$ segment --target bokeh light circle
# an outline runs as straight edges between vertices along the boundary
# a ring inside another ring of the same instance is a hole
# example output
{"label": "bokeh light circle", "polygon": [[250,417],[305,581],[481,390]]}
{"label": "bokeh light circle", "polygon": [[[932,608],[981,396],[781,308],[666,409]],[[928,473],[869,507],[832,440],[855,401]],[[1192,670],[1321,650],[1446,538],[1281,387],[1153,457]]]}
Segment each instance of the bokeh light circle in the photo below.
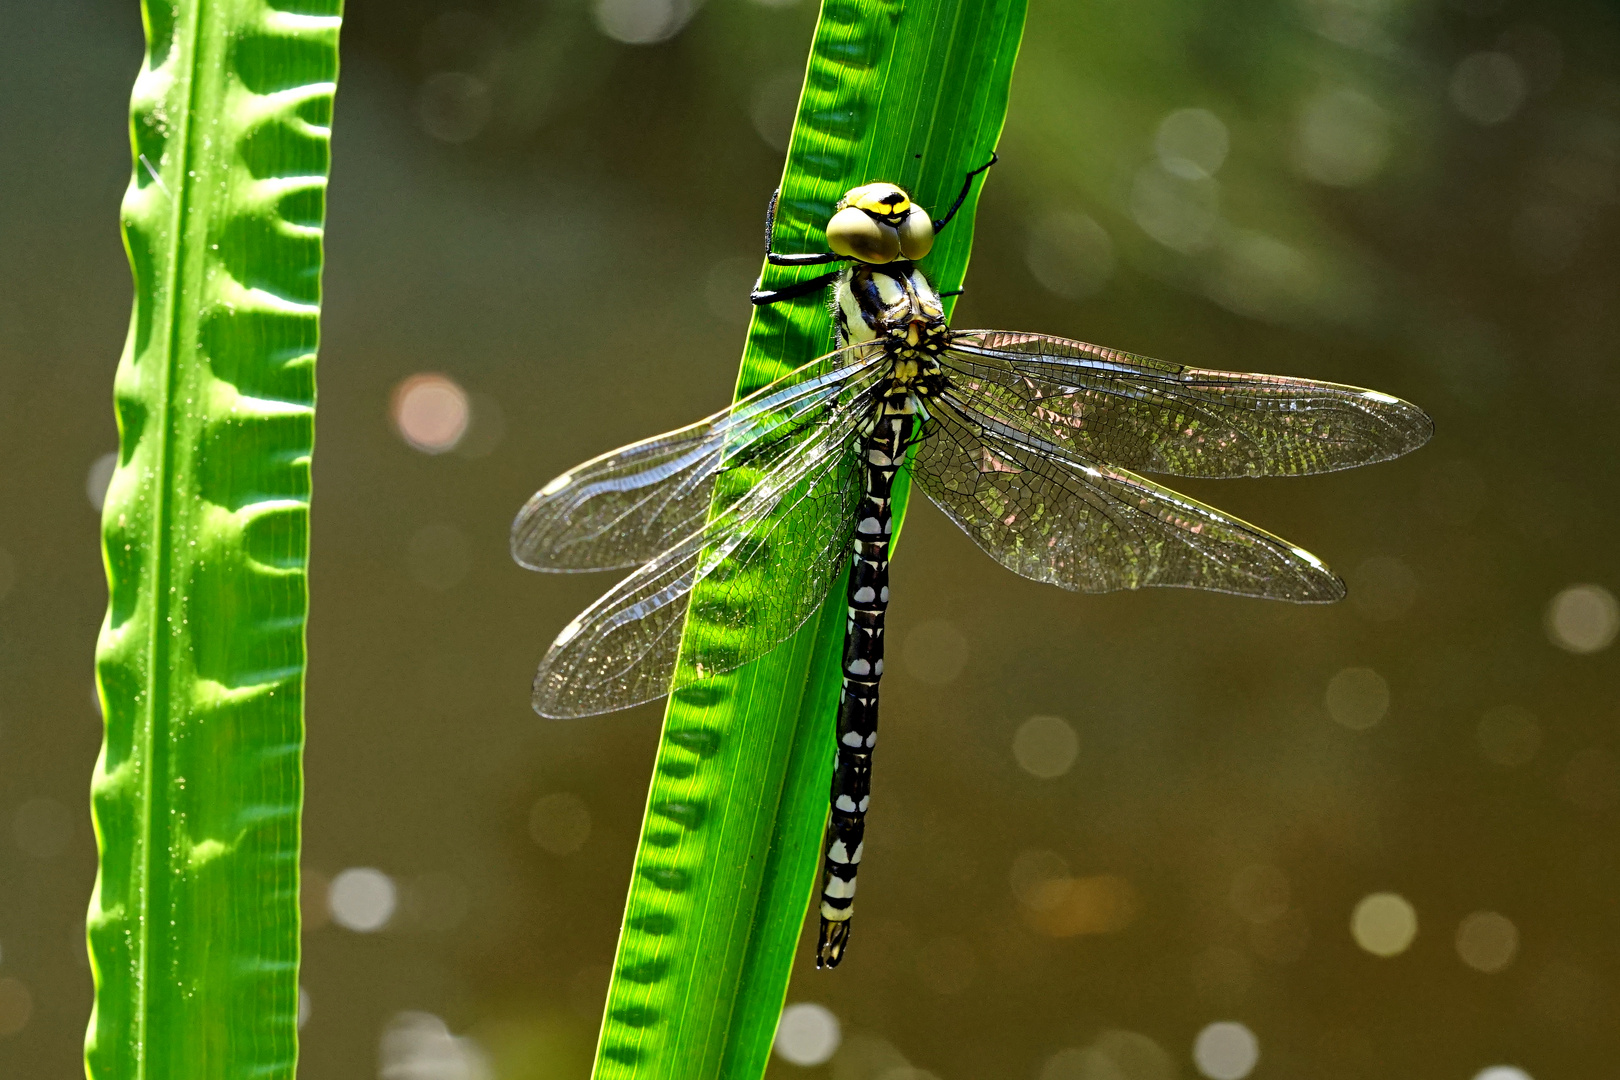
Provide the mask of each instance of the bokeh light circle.
{"label": "bokeh light circle", "polygon": [[1500,52],[1477,52],[1464,58],[1454,69],[1449,88],[1453,103],[1464,116],[1481,125],[1494,125],[1511,118],[1520,108],[1527,93],[1523,72],[1512,57]]}
{"label": "bokeh light circle", "polygon": [[593,11],[598,28],[608,37],[627,44],[648,45],[668,40],[680,32],[694,13],[692,0],[594,0]]}
{"label": "bokeh light circle", "polygon": [[1386,110],[1368,95],[1352,88],[1337,88],[1307,101],[1300,113],[1294,150],[1294,164],[1302,174],[1320,183],[1341,187],[1357,186],[1373,178],[1384,166],[1391,151],[1390,118]]}
{"label": "bokeh light circle", "polygon": [[334,878],[328,890],[327,901],[334,923],[361,934],[382,930],[393,916],[397,905],[397,889],[392,879],[380,870],[368,866],[345,869]]}
{"label": "bokeh light circle", "polygon": [[1013,753],[1020,767],[1032,776],[1043,779],[1053,779],[1069,771],[1078,756],[1079,743],[1077,735],[1067,722],[1056,716],[1037,715],[1022,723],[1014,734]]}
{"label": "bokeh light circle", "polygon": [[1547,633],[1552,643],[1572,653],[1589,654],[1603,650],[1611,644],[1620,630],[1620,606],[1613,594],[1603,587],[1595,584],[1578,584],[1565,589],[1558,593],[1548,605],[1545,622]]}
{"label": "bokeh light circle", "polygon": [[1229,135],[1225,124],[1211,111],[1201,108],[1184,108],[1170,113],[1161,122],[1156,132],[1154,143],[1160,162],[1167,172],[1189,179],[1199,179],[1212,176],[1222,167],[1229,150]]}
{"label": "bokeh light circle", "polygon": [[1466,916],[1459,925],[1455,943],[1459,956],[1469,967],[1484,973],[1495,973],[1506,969],[1512,962],[1518,950],[1519,937],[1517,928],[1513,922],[1499,913],[1488,911],[1478,911]]}
{"label": "bokeh light circle", "polygon": [[1253,1032],[1243,1024],[1231,1021],[1211,1023],[1199,1032],[1193,1045],[1193,1059],[1200,1073],[1211,1080],[1241,1080],[1253,1070],[1259,1059],[1259,1042]]}
{"label": "bokeh light circle", "polygon": [[1350,667],[1339,671],[1329,682],[1325,696],[1326,707],[1333,720],[1346,728],[1359,731],[1373,727],[1386,715],[1390,702],[1390,694],[1387,682],[1374,670],[1362,667]]}
{"label": "bokeh light circle", "polygon": [[378,1048],[380,1080],[495,1080],[494,1068],[483,1048],[471,1037],[453,1035],[442,1019],[430,1013],[410,1011],[396,1014],[383,1031]]}
{"label": "bokeh light circle", "polygon": [[555,792],[539,798],[531,809],[528,825],[531,837],[538,846],[554,855],[568,855],[580,850],[588,839],[591,831],[591,816],[584,802],[579,796],[566,792]]}
{"label": "bokeh light circle", "polygon": [[1409,947],[1416,935],[1418,927],[1415,909],[1404,897],[1394,893],[1375,893],[1365,897],[1356,905],[1351,918],[1352,935],[1359,946],[1374,955],[1387,958],[1399,955]]}
{"label": "bokeh light circle", "polygon": [[391,416],[398,433],[413,448],[427,454],[442,454],[455,448],[467,431],[471,418],[470,403],[466,391],[450,377],[436,373],[420,373],[408,377],[396,386],[391,399]]}
{"label": "bokeh light circle", "polygon": [[1146,234],[1166,247],[1183,254],[1192,254],[1206,250],[1213,244],[1220,221],[1219,186],[1212,177],[1194,178],[1169,172],[1157,161],[1138,170],[1133,181],[1129,204],[1132,217]]}
{"label": "bokeh light circle", "polygon": [[1130,1080],[1174,1080],[1178,1073],[1173,1056],[1155,1040],[1140,1032],[1116,1029],[1102,1032],[1093,1044],[1114,1066],[1115,1074]]}
{"label": "bokeh light circle", "polygon": [[1090,1046],[1064,1048],[1048,1058],[1038,1074],[1038,1080],[1174,1080],[1179,1074],[1172,1056],[1161,1046],[1146,1035],[1130,1031],[1113,1030],[1102,1032]]}
{"label": "bokeh light circle", "polygon": [[784,1060],[796,1065],[811,1067],[823,1064],[833,1056],[841,1042],[841,1027],[835,1015],[821,1004],[801,1002],[786,1006],[781,1016],[774,1043],[775,1053]]}

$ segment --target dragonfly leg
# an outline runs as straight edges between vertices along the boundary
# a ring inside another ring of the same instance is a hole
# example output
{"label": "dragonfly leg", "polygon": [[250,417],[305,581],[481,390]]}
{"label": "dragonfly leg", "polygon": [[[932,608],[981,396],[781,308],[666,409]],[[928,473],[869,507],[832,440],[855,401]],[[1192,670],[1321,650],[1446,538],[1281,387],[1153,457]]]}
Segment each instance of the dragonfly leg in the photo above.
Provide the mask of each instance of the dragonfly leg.
{"label": "dragonfly leg", "polygon": [[751,302],[757,306],[768,305],[820,291],[837,279],[842,270],[834,271],[772,290],[762,290],[763,277],[757,281],[755,287],[750,296]]}
{"label": "dragonfly leg", "polygon": [[987,170],[999,161],[998,153],[993,152],[989,161],[967,173],[962,187],[955,201],[943,217],[933,222],[933,227],[936,234],[942,230],[952,219],[962,205],[970,191],[974,177]]}
{"label": "dragonfly leg", "polygon": [[816,958],[817,968],[833,968],[841,961],[849,939],[858,867],[863,853],[865,819],[870,800],[871,759],[877,736],[878,690],[883,668],[883,634],[889,597],[888,578],[889,541],[892,531],[891,502],[892,483],[912,423],[909,415],[884,416],[861,444],[866,467],[863,494],[858,506],[847,597],[848,615],[843,654],[843,682],[837,716],[837,758],[831,792],[832,804],[825,839],[819,935]]}
{"label": "dragonfly leg", "polygon": [[775,213],[780,192],[779,188],[774,191],[768,204],[765,228],[765,237],[766,259],[772,265],[794,266],[799,265],[817,265],[845,261],[846,257],[833,253],[780,254],[773,251],[773,240]]}
{"label": "dragonfly leg", "polygon": [[[756,282],[749,299],[756,306],[769,305],[819,291],[836,279],[841,270],[834,270],[825,274],[773,290],[763,290],[763,272]],[[772,195],[767,210],[765,233],[766,259],[770,265],[817,265],[844,261],[844,257],[831,253],[801,254],[778,254],[772,250],[775,212],[780,191],[779,187]]]}

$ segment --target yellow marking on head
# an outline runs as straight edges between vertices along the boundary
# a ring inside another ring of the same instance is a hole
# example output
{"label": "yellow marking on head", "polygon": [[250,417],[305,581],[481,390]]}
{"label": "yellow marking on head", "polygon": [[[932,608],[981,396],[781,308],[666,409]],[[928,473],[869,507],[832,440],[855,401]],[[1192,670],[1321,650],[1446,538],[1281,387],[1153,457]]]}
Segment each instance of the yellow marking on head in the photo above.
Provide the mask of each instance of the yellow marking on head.
{"label": "yellow marking on head", "polygon": [[838,203],[836,210],[854,207],[897,224],[909,210],[912,204],[906,192],[894,184],[885,182],[875,182],[850,189]]}

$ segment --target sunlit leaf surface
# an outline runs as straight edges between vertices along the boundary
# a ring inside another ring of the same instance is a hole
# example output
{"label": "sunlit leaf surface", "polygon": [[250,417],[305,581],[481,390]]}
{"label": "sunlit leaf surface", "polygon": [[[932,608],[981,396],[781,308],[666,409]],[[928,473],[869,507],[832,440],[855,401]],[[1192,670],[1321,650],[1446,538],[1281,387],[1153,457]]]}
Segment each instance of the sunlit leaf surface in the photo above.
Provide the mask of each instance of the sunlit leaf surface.
{"label": "sunlit leaf surface", "polygon": [[96,994],[86,1045],[87,1073],[97,1080],[293,1077],[297,1058],[299,838],[308,523],[323,218],[341,3],[337,0],[274,4],[261,0],[153,0],[144,6],[149,49],[131,103],[134,171],[122,213],[136,291],[134,314],[115,389],[121,448],[104,507],[103,535],[110,599],[97,650],[97,674],[107,733],[92,792],[102,862],[88,921]]}

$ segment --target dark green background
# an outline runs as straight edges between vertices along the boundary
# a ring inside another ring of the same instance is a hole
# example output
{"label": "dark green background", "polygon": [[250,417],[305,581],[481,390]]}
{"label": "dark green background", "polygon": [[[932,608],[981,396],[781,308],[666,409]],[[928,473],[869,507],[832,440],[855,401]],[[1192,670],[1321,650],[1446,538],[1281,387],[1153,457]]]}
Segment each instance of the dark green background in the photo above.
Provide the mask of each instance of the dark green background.
{"label": "dark green background", "polygon": [[[1327,610],[1176,592],[1079,598],[1013,578],[920,503],[894,566],[893,664],[854,952],[835,974],[798,973],[789,996],[830,1006],[856,1046],[879,1037],[941,1080],[1035,1076],[1053,1052],[1122,1028],[1154,1039],[1180,1073],[1120,1073],[1124,1080],[1192,1077],[1191,1040],[1211,1020],[1240,1019],[1260,1037],[1259,1077],[1471,1079],[1484,1066],[1512,1061],[1540,1080],[1602,1074],[1620,1057],[1620,800],[1613,650],[1577,657],[1550,645],[1541,622],[1550,598],[1578,581],[1620,588],[1613,541],[1620,133],[1620,18],[1598,2],[1301,0],[1036,0],[957,325],[1057,332],[1183,362],[1323,377],[1401,394],[1432,411],[1437,438],[1407,461],[1325,478],[1178,485],[1310,548],[1348,577],[1352,599]],[[545,722],[527,711],[531,668],[558,629],[611,579],[527,575],[505,556],[509,518],[533,488],[582,458],[713,411],[733,386],[763,206],[782,161],[750,115],[786,116],[815,7],[712,0],[667,44],[621,46],[596,31],[584,0],[466,5],[350,0],[330,202],[313,544],[306,867],[321,874],[374,865],[399,879],[411,903],[376,936],[312,924],[306,937],[303,1075],[319,1080],[375,1075],[380,1032],[402,1010],[431,1011],[484,1045],[502,1080],[585,1076],[656,736],[657,705],[595,721]],[[91,696],[91,651],[105,601],[86,472],[115,442],[109,391],[130,303],[115,214],[127,176],[126,100],[141,52],[135,4],[108,0],[0,1],[0,572],[0,793],[0,975],[27,986],[34,1015],[0,1046],[6,1078],[74,1075],[90,996],[81,925],[95,866],[85,793],[100,734]],[[1208,247],[1178,252],[1141,227],[1159,120],[1180,107],[1210,108],[1231,133]],[[1118,934],[1044,939],[1026,926],[1007,879],[1017,853],[1058,851],[1077,875],[1120,874],[1141,898],[1138,918]],[[1387,116],[1388,157],[1376,175],[1348,188],[1310,180],[1297,163],[1302,109],[1338,87],[1356,87]],[[389,391],[423,369],[452,374],[504,428],[473,431],[484,456],[416,454],[389,427]],[[1076,299],[1049,292],[1030,269],[1054,214],[1088,214],[1111,238],[1116,267],[1096,293]],[[1447,88],[1464,56],[1516,49],[1533,90],[1511,119],[1485,126],[1462,115]],[[467,142],[437,140],[423,123],[424,87],[444,71],[469,73],[489,89],[490,120]],[[1398,891],[1416,907],[1420,932],[1409,952],[1385,961],[1356,948],[1347,924],[1358,899]],[[1080,735],[1078,763],[1056,781],[1031,778],[1012,759],[1012,732],[1036,712],[1064,716]],[[1391,686],[1390,715],[1363,733],[1334,724],[1322,704],[1328,680],[1350,666],[1374,667]],[[1468,969],[1452,945],[1459,920],[1474,910],[1502,911],[1520,928],[1519,955],[1498,975]],[[577,855],[550,856],[528,838],[529,807],[558,790],[583,797],[593,829]],[[1535,713],[1544,737],[1533,761],[1508,770],[1478,752],[1479,717],[1504,704]],[[1253,928],[1229,902],[1234,879],[1258,863],[1287,875],[1289,914]],[[411,537],[436,524],[465,537],[468,572],[449,589],[423,584],[445,565],[412,566]],[[907,659],[943,636],[943,619],[968,647],[960,677],[940,685]],[[880,1080],[850,1052],[808,1076]],[[1535,49],[1530,21],[1562,43],[1556,72]]]}

